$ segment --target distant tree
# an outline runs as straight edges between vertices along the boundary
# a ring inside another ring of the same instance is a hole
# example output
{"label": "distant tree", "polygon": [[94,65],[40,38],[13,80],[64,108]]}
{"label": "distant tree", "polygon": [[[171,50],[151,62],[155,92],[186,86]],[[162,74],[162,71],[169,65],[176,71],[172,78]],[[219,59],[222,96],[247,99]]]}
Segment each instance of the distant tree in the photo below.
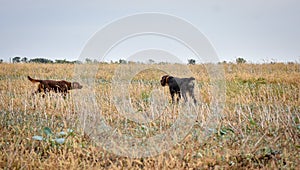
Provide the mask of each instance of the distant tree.
{"label": "distant tree", "polygon": [[92,60],[88,58],[86,58],[85,61],[87,63],[92,63]]}
{"label": "distant tree", "polygon": [[98,63],[103,64],[108,64],[108,62],[104,61],[98,61]]}
{"label": "distant tree", "polygon": [[239,56],[236,60],[236,62],[237,64],[246,63],[246,60],[244,58],[240,57]]}
{"label": "distant tree", "polygon": [[0,63],[3,63],[3,59],[0,59]]}
{"label": "distant tree", "polygon": [[221,61],[217,63],[220,64],[227,64],[227,61],[224,60],[221,62]]}
{"label": "distant tree", "polygon": [[24,56],[21,60],[21,62],[26,63],[28,62],[28,59],[25,57]]}
{"label": "distant tree", "polygon": [[53,61],[48,59],[42,58],[33,58],[35,59],[30,59],[29,62],[38,63],[53,63]]}
{"label": "distant tree", "polygon": [[119,59],[119,64],[127,64],[127,61],[123,59]]}
{"label": "distant tree", "polygon": [[188,59],[188,64],[193,65],[197,64],[196,63],[195,59]]}
{"label": "distant tree", "polygon": [[157,64],[162,65],[169,64],[169,62],[165,62],[167,61],[163,62],[160,62]]}
{"label": "distant tree", "polygon": [[128,61],[128,64],[137,64],[137,62],[133,61]]}
{"label": "distant tree", "polygon": [[55,63],[64,64],[65,64],[68,63],[66,64],[71,63],[75,63],[70,61],[69,61],[65,59],[63,60],[55,60]]}
{"label": "distant tree", "polygon": [[15,56],[17,57],[15,57],[12,59],[13,63],[19,63],[21,58],[22,57]]}
{"label": "distant tree", "polygon": [[65,60],[60,60],[56,59],[55,62],[55,63],[59,63],[60,64],[65,62]]}
{"label": "distant tree", "polygon": [[148,62],[150,64],[154,64],[156,62],[152,59],[149,59]]}
{"label": "distant tree", "polygon": [[78,60],[74,60],[76,61],[72,61],[71,63],[76,64],[82,64],[82,61]]}
{"label": "distant tree", "polygon": [[100,63],[97,59],[93,59],[93,60],[89,58],[86,58],[85,60],[85,64],[86,63],[92,64],[90,63],[96,64]]}

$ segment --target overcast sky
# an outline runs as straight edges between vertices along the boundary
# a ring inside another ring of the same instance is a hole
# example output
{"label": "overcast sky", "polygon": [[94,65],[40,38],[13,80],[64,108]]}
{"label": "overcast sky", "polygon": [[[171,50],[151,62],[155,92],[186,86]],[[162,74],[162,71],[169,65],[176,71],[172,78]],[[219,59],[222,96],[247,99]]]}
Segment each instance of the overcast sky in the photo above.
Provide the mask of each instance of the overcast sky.
{"label": "overcast sky", "polygon": [[[113,0],[109,1],[94,1],[72,0],[64,1],[50,0],[46,1],[38,0],[0,0],[0,59],[8,60],[11,57],[18,56],[30,58],[42,57],[50,59],[59,59],[76,60],[87,42],[94,34],[106,25],[115,20],[122,17],[134,14],[146,12],[159,12],[179,17],[191,23],[199,29],[210,41],[214,46],[221,60],[234,61],[239,55],[251,62],[290,61],[295,61],[300,62],[300,1],[296,0],[197,0],[192,1],[160,0],[144,1],[140,0],[132,1],[117,1]],[[119,56],[111,56],[111,59],[118,59]],[[118,55],[122,55],[122,51],[119,51]],[[124,50],[124,56],[128,54]]]}

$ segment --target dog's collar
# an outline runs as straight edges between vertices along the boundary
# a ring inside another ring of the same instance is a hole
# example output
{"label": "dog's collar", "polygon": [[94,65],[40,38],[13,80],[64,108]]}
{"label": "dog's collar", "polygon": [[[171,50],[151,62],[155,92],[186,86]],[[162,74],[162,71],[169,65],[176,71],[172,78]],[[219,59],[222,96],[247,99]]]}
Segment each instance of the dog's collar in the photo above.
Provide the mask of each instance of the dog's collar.
{"label": "dog's collar", "polygon": [[168,84],[169,76],[169,74],[166,78],[166,84]]}

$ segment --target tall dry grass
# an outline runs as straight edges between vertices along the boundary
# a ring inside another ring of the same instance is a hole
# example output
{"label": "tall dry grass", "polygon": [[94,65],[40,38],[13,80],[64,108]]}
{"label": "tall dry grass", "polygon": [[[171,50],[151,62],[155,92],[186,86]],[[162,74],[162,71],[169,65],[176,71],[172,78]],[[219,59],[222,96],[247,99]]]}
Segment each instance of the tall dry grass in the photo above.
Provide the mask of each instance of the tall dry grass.
{"label": "tall dry grass", "polygon": [[[83,97],[79,103],[75,100],[90,93],[95,96],[95,101],[101,109],[101,114],[109,126],[116,128],[118,132],[140,138],[154,136],[167,130],[179,116],[177,106],[169,104],[155,120],[149,123],[140,124],[125,118],[119,113],[113,102],[111,91],[111,84],[114,72],[118,68],[118,64],[101,64],[95,78],[96,85],[92,89],[86,86],[82,89],[74,91],[65,99],[59,95],[51,93],[44,98],[40,95],[32,96],[31,94],[37,86],[27,80],[27,75],[43,79],[59,79],[72,80],[74,76],[74,65],[48,64],[0,64],[0,167],[6,169],[60,168],[75,169],[188,169],[205,169],[214,168],[218,169],[263,168],[271,169],[278,168],[297,169],[300,165],[299,159],[300,141],[300,64],[277,64],[239,64],[224,64],[226,87],[226,103],[219,121],[215,121],[217,129],[209,136],[203,139],[203,132],[206,125],[205,121],[211,113],[210,107],[211,97],[209,77],[204,65],[194,65],[189,67],[197,81],[197,98],[199,102],[198,108],[201,114],[198,115],[198,120],[185,138],[174,146],[168,151],[152,157],[142,158],[131,158],[115,155],[98,146],[96,142],[84,131],[79,118],[78,107],[86,107],[92,111],[98,111],[89,100]],[[149,70],[135,76],[130,85],[129,92],[132,101],[133,107],[142,113],[150,108],[149,101],[152,91],[157,89],[163,94],[160,98],[170,100],[167,88],[162,88],[159,83],[163,71]],[[33,136],[42,136],[43,140],[34,140]],[[179,66],[172,65],[167,66],[178,70]],[[63,143],[55,139],[64,139]]]}

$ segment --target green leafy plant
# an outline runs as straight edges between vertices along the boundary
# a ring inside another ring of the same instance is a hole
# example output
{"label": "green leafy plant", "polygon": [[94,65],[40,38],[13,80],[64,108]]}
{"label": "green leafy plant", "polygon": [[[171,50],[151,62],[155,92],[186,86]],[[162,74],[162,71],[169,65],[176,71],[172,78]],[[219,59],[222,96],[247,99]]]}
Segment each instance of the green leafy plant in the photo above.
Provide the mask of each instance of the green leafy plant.
{"label": "green leafy plant", "polygon": [[67,132],[62,131],[56,134],[55,135],[49,127],[45,127],[44,126],[43,131],[45,135],[45,138],[44,136],[40,136],[36,135],[32,137],[33,140],[42,141],[51,142],[49,143],[58,144],[64,144],[66,140],[69,136],[73,136],[73,130],[71,129],[67,129]]}

